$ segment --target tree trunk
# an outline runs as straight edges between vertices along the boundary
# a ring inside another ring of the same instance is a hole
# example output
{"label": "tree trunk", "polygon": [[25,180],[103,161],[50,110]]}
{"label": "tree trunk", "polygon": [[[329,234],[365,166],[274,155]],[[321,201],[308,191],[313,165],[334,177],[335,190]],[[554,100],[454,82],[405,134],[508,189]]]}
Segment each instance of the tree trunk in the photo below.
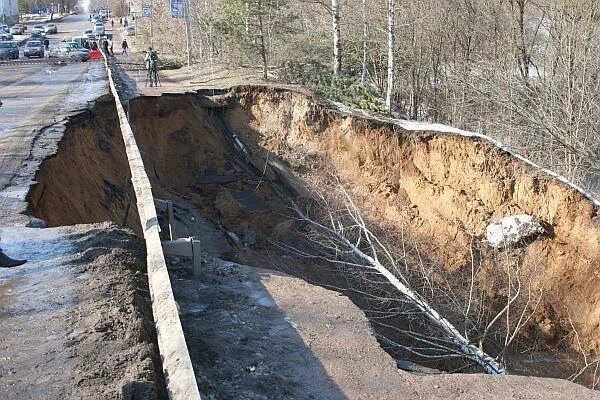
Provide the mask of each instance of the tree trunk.
{"label": "tree trunk", "polygon": [[249,3],[247,0],[245,3],[245,32],[248,37],[250,30],[250,8]]}
{"label": "tree trunk", "polygon": [[395,36],[395,0],[388,0],[388,57],[387,80],[386,102],[386,106],[391,110],[392,97],[394,84],[394,58]]}
{"label": "tree trunk", "polygon": [[341,70],[341,49],[340,26],[340,7],[339,0],[332,0],[332,17],[333,39],[333,44],[334,60],[333,69],[334,75],[338,75]]}
{"label": "tree trunk", "polygon": [[368,26],[367,11],[367,7],[366,0],[362,0],[363,16],[363,39],[362,37],[363,45],[363,55],[361,77],[361,82],[363,85],[366,83],[367,67],[367,62],[368,40]]}
{"label": "tree trunk", "polygon": [[364,236],[373,250],[373,256],[367,254],[335,228],[331,228],[307,217],[295,204],[294,209],[301,220],[305,221],[310,224],[324,235],[343,246],[362,260],[371,268],[375,270],[380,274],[406,298],[411,304],[415,306],[434,324],[438,326],[455,345],[457,349],[466,357],[481,366],[487,374],[507,375],[507,372],[503,365],[494,359],[482,350],[471,344],[467,338],[463,336],[451,322],[441,315],[418,293],[399,279],[382,264],[377,257],[373,243],[380,243],[376,237],[368,230],[358,212],[355,220],[363,232]]}
{"label": "tree trunk", "polygon": [[[260,12],[258,15],[259,34],[260,46],[260,51],[263,64],[263,79],[268,80],[267,71],[267,58],[265,42],[264,37],[264,30],[262,14]],[[262,7],[258,7],[262,10]],[[259,3],[260,6],[260,0]]]}

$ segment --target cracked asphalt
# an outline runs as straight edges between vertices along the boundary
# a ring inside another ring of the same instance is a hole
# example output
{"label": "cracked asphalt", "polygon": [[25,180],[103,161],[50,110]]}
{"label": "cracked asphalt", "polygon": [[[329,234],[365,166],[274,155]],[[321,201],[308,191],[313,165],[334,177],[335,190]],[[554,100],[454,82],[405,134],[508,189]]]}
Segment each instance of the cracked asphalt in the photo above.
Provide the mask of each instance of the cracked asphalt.
{"label": "cracked asphalt", "polygon": [[[22,64],[0,65],[0,99],[4,103],[0,107],[0,225],[29,225],[29,218],[22,214],[27,208],[25,197],[35,178],[35,174],[42,161],[54,153],[64,131],[66,119],[70,116],[87,111],[88,103],[100,96],[107,93],[106,74],[101,62],[55,64],[51,63],[34,65],[26,64],[27,59],[22,58]],[[85,15],[71,15],[58,22],[59,34],[50,36],[51,42],[50,47],[56,46],[61,39],[80,35],[90,26]]]}

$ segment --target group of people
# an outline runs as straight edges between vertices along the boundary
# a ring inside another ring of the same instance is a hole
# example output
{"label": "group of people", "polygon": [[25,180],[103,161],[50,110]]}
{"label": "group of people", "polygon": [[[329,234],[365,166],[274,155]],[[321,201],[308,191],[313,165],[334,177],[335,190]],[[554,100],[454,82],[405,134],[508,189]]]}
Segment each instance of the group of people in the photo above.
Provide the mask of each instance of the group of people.
{"label": "group of people", "polygon": [[[123,18],[121,17],[119,20],[120,24],[126,28],[128,27],[129,22],[127,17]],[[111,26],[114,26],[114,24],[112,20],[111,22]],[[135,18],[136,17],[132,16],[132,20],[135,20]]]}

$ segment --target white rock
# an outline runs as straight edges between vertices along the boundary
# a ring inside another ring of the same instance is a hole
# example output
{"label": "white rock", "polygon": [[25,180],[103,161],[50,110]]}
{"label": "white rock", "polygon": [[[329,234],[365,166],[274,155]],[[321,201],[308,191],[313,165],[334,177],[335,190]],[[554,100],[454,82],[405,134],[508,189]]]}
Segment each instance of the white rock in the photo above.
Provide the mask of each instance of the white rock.
{"label": "white rock", "polygon": [[499,222],[489,224],[486,230],[486,236],[490,246],[496,248],[505,247],[512,247],[517,244],[522,240],[544,233],[545,229],[540,224],[536,218],[530,215],[515,215],[502,218]]}

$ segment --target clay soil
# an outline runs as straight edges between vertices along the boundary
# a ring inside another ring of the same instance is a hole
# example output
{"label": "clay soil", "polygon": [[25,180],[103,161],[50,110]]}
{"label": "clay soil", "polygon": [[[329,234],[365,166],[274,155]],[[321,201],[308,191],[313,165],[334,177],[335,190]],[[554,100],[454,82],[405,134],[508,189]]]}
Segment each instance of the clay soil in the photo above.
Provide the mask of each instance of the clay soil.
{"label": "clay soil", "polygon": [[[324,164],[333,169],[359,203],[362,212],[382,231],[403,225],[426,256],[457,274],[469,264],[465,246],[473,239],[481,241],[486,222],[507,213],[530,212],[552,225],[553,235],[536,240],[513,255],[522,263],[541,262],[540,277],[551,276],[550,294],[526,333],[546,346],[573,339],[565,306],[588,351],[596,348],[598,337],[592,321],[597,321],[600,287],[593,272],[598,264],[598,220],[596,208],[578,192],[543,177],[486,144],[462,138],[422,133],[403,136],[392,126],[333,113],[304,94],[268,89],[249,88],[210,98],[198,95],[139,98],[130,102],[130,117],[156,197],[176,201],[176,236],[198,235],[205,244],[205,275],[192,277],[188,260],[169,259],[175,294],[182,309],[182,320],[201,390],[209,398],[470,398],[562,398],[576,394],[578,398],[595,398],[595,393],[565,381],[524,377],[497,378],[466,374],[419,376],[397,370],[395,360],[377,343],[363,311],[365,300],[342,288],[353,283],[350,276],[339,275],[336,270],[289,255],[273,244],[278,241],[298,245],[300,238],[285,196],[304,201],[311,188],[327,180],[314,171]],[[104,113],[67,134],[56,157],[43,166],[30,197],[32,212],[56,225],[106,219],[133,224],[137,217],[128,209],[134,204],[128,189],[118,135],[111,116]],[[225,132],[236,133],[250,150],[248,157],[239,157]],[[81,175],[70,171],[72,165],[105,159]],[[66,187],[78,196],[61,196]],[[489,255],[484,246],[479,246],[483,260]],[[52,181],[53,176],[70,175],[62,181]],[[301,371],[297,365],[311,365],[310,371]],[[80,205],[79,197],[90,200],[86,206]],[[78,152],[69,152],[69,146],[78,146]]]}

